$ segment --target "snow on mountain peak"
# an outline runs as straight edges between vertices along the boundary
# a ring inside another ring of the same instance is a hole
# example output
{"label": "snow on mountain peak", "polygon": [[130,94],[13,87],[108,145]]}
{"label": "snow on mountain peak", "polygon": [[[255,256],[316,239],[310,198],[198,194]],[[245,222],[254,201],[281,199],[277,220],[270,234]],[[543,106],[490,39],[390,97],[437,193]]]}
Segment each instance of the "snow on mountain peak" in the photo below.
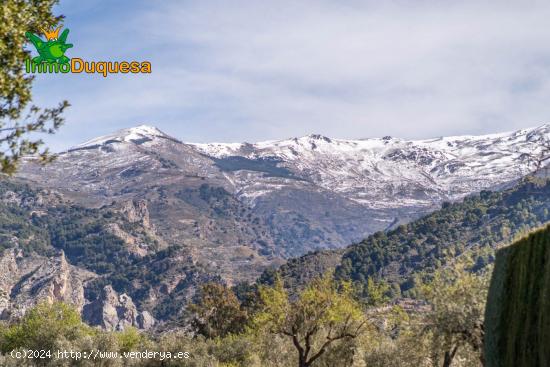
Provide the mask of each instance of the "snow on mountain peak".
{"label": "snow on mountain peak", "polygon": [[[180,142],[154,127],[144,125],[121,130],[113,134],[93,139],[69,151],[97,149],[118,164],[126,164],[137,159],[144,159],[142,149],[131,149],[139,145],[155,151],[156,155],[169,154],[174,159],[175,150],[181,154],[181,167],[189,167],[197,162],[196,171],[206,175],[221,169],[224,176],[243,197],[255,198],[285,185],[303,185],[308,182],[320,189],[331,191],[359,203],[374,208],[398,206],[428,206],[443,200],[456,200],[468,194],[516,179],[533,170],[532,159],[542,153],[542,141],[550,141],[550,125],[546,124],[538,127],[502,133],[477,136],[472,135],[443,137],[421,140],[408,140],[391,137],[374,138],[353,140],[329,138],[319,134],[312,134],[300,137],[251,143],[212,143],[204,144],[182,143],[176,148],[163,146],[167,141]],[[189,156],[200,157],[195,160]]]}
{"label": "snow on mountain peak", "polygon": [[388,136],[381,138],[368,138],[355,140],[351,139],[335,139],[318,134],[314,134],[282,140],[272,140],[253,143],[206,143],[200,144],[188,143],[207,155],[218,157],[247,154],[264,155],[273,153],[278,154],[289,149],[295,153],[311,151],[322,152],[333,155],[339,155],[343,152],[355,151],[358,153],[367,150],[381,152],[396,148],[407,149],[414,147],[421,149],[435,150],[444,153],[456,154],[458,149],[465,150],[483,150],[492,145],[507,146],[518,144],[523,145],[543,138],[550,139],[550,124],[546,124],[539,127],[501,133],[481,135],[465,135],[441,137],[419,140],[409,140]]}
{"label": "snow on mountain peak", "polygon": [[126,130],[132,134],[138,134],[142,136],[165,136],[167,135],[157,128],[153,126],[143,124],[138,126],[127,129]]}
{"label": "snow on mountain peak", "polygon": [[163,138],[172,140],[176,140],[155,127],[147,125],[140,125],[135,127],[122,129],[115,132],[115,133],[95,138],[78,145],[68,150],[71,150],[96,147],[101,146],[106,144],[128,142],[128,143],[132,142],[136,143],[155,140],[157,138]]}
{"label": "snow on mountain peak", "polygon": [[[190,144],[202,153],[220,159],[237,156],[253,160],[269,159],[277,161],[279,166],[292,171],[295,175],[326,189],[337,192],[372,207],[384,207],[398,204],[394,201],[399,197],[399,205],[426,205],[443,200],[456,200],[470,193],[516,179],[534,169],[526,157],[535,157],[542,152],[542,141],[550,141],[550,125],[546,124],[536,128],[530,128],[509,132],[477,136],[459,136],[443,137],[421,140],[406,140],[392,137],[374,138],[357,140],[335,139],[316,134],[276,141],[236,144]],[[249,177],[245,168],[242,175],[236,172],[237,180],[243,188],[257,186],[256,176]]]}

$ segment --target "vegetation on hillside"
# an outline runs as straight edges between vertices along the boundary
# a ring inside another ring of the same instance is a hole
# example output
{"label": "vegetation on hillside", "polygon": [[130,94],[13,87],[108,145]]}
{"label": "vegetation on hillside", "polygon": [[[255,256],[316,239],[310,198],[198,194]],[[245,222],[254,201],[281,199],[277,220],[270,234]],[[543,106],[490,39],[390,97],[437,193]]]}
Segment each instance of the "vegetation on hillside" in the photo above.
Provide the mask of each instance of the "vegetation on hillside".
{"label": "vegetation on hillside", "polygon": [[[483,324],[483,302],[485,295],[484,277],[474,276],[462,268],[451,269],[436,280],[423,286],[428,303],[424,307],[409,309],[398,306],[373,307],[362,304],[350,283],[336,282],[330,274],[312,281],[308,287],[294,296],[289,296],[279,280],[274,287],[261,286],[249,302],[239,302],[232,290],[218,284],[206,284],[191,309],[195,322],[186,326],[191,328],[160,333],[140,333],[131,328],[121,332],[108,332],[85,325],[76,311],[67,305],[42,303],[31,310],[20,320],[0,326],[0,366],[19,366],[23,361],[11,358],[9,352],[29,349],[51,351],[53,357],[35,361],[38,366],[165,366],[298,367],[411,366],[446,366],[447,355],[452,352],[452,366],[480,366],[481,355],[475,338],[463,338],[470,331],[476,336],[477,325]],[[54,353],[58,350],[114,352],[118,353],[150,351],[175,353],[188,352],[188,358],[166,360],[162,361],[157,358],[103,358],[93,361],[56,358]],[[27,365],[35,365],[31,359]]]}
{"label": "vegetation on hillside", "polygon": [[[177,275],[183,279],[171,294],[164,296],[152,311],[157,318],[176,317],[187,300],[186,289],[193,286],[193,279],[213,280],[218,278],[209,275],[199,264],[175,260],[184,249],[176,246],[158,250],[156,241],[148,235],[138,223],[132,223],[121,213],[112,207],[86,208],[64,201],[55,193],[33,189],[26,185],[10,181],[0,181],[0,253],[7,248],[16,247],[22,250],[26,255],[32,252],[45,256],[50,256],[62,249],[70,263],[101,275],[86,285],[85,292],[87,299],[92,300],[96,299],[105,285],[111,284],[117,292],[129,294],[140,307],[147,300],[152,290],[161,286],[162,282]],[[150,247],[151,253],[142,257],[133,253],[123,239],[115,235],[110,228],[113,223],[127,233],[142,239]]]}
{"label": "vegetation on hillside", "polygon": [[[158,295],[159,284],[176,277],[182,278],[152,311],[158,319],[177,319],[185,331],[141,334],[132,329],[119,333],[104,332],[85,325],[71,306],[40,304],[22,319],[0,327],[0,350],[5,353],[17,348],[84,349],[88,348],[117,352],[134,350],[187,351],[191,356],[188,360],[163,362],[136,358],[130,365],[143,366],[178,365],[215,366],[283,366],[316,367],[368,365],[373,366],[480,366],[484,360],[484,308],[487,289],[487,276],[495,247],[549,219],[550,183],[543,178],[529,178],[502,192],[483,192],[455,204],[444,204],[440,211],[386,233],[378,233],[344,251],[341,263],[342,252],[322,251],[291,261],[279,271],[265,272],[258,285],[239,284],[231,289],[219,279],[211,277],[194,264],[179,261],[183,249],[173,246],[160,251],[137,223],[132,223],[114,206],[90,209],[68,203],[54,192],[34,189],[11,181],[0,182],[0,227],[2,250],[13,247],[47,256],[63,249],[69,262],[101,275],[86,285],[86,299],[94,300],[106,284],[131,296],[141,308],[146,306],[151,294]],[[154,251],[144,257],[132,253],[125,242],[108,229],[114,223],[128,233],[144,237]],[[181,312],[189,299],[187,289],[199,277],[206,283],[197,293],[193,305]],[[86,365],[86,362],[44,360],[42,365]],[[402,294],[415,296],[417,301],[411,303],[395,302]],[[0,365],[18,365],[9,356],[0,357]],[[223,199],[223,193],[205,189],[202,194]],[[104,365],[121,365],[118,361],[104,361]],[[338,265],[335,276],[330,270]],[[429,277],[417,276],[429,272]]]}
{"label": "vegetation on hillside", "polygon": [[436,270],[447,267],[464,256],[474,256],[474,262],[471,267],[472,272],[479,271],[494,261],[494,250],[500,246],[510,243],[515,239],[542,225],[550,220],[550,180],[546,178],[528,177],[509,188],[495,192],[485,191],[472,195],[457,203],[444,203],[441,209],[410,223],[402,225],[388,232],[377,232],[359,243],[342,250],[329,250],[314,252],[289,261],[279,268],[266,270],[259,279],[259,283],[272,285],[277,277],[283,279],[286,288],[291,292],[301,289],[315,277],[335,267],[335,277],[341,281],[351,280],[360,287],[362,296],[365,300],[369,299],[368,283],[377,284],[386,289],[386,296],[391,298],[408,297],[418,297],[419,285],[427,274],[433,274]]}
{"label": "vegetation on hillside", "polygon": [[[387,272],[388,263],[369,256],[369,266],[379,266],[378,271],[363,277],[344,278],[340,267],[336,276],[326,271],[336,264],[326,253],[317,253],[314,258],[328,256],[298,280],[299,285],[288,290],[282,285],[286,280],[277,273],[266,273],[265,278],[273,277],[273,282],[253,285],[241,284],[229,289],[220,279],[203,285],[185,314],[180,313],[185,302],[185,284],[178,284],[175,291],[156,307],[156,316],[179,317],[179,331],[143,335],[131,329],[123,333],[104,332],[84,325],[71,308],[60,304],[41,304],[19,321],[0,327],[0,348],[3,353],[19,348],[89,348],[110,351],[136,350],[187,351],[191,356],[188,360],[163,362],[136,359],[130,365],[143,366],[178,365],[215,366],[307,366],[316,367],[368,365],[373,366],[480,366],[484,358],[484,308],[487,289],[487,275],[491,267],[490,251],[484,256],[480,249],[491,249],[498,243],[535,225],[548,217],[548,181],[530,179],[501,193],[483,193],[456,204],[446,204],[441,211],[386,234],[377,234],[348,250],[344,257],[369,243],[387,244],[394,259],[410,260],[411,241],[416,240],[428,248],[427,259],[411,263],[408,275],[428,269],[432,276],[415,278],[414,291],[417,301],[391,302],[402,291],[394,279],[407,279],[404,275]],[[141,301],[147,300],[150,291],[168,277],[184,275],[182,282],[191,282],[199,272],[174,263],[180,249],[173,247],[142,257],[132,255],[121,240],[107,230],[106,224],[114,222],[131,232],[131,224],[114,208],[87,209],[68,204],[50,192],[36,191],[19,184],[4,182],[0,187],[0,210],[3,239],[18,238],[18,242],[3,241],[5,247],[18,246],[27,252],[65,251],[70,262],[102,274],[87,286],[87,297],[92,300],[107,283]],[[108,257],[90,256],[88,263],[83,253],[90,250],[109,253]],[[461,250],[436,258],[429,255],[438,251],[438,243],[443,250]],[[42,365],[76,365],[72,362],[46,360]],[[2,365],[17,365],[5,355]],[[491,236],[485,232],[496,229],[509,228]],[[120,365],[120,361],[104,361],[104,365]],[[290,264],[307,264],[306,257]],[[322,269],[326,270],[324,276],[314,276]],[[386,282],[380,274],[392,274]],[[377,254],[376,248],[366,254]],[[404,228],[410,231],[408,235],[403,234]],[[462,239],[458,246],[452,242]]]}
{"label": "vegetation on hillside", "polygon": [[[341,264],[336,271],[336,276],[340,279],[350,279],[365,284],[369,277],[399,282],[402,293],[414,287],[412,275],[420,270],[424,272],[432,272],[469,250],[492,248],[509,243],[513,238],[541,225],[550,220],[550,180],[528,178],[519,184],[509,189],[495,192],[485,191],[465,198],[463,202],[451,204],[446,202],[440,210],[389,232],[378,232],[360,243],[349,247],[343,256]],[[482,267],[493,259],[489,256],[478,258],[478,267]]]}

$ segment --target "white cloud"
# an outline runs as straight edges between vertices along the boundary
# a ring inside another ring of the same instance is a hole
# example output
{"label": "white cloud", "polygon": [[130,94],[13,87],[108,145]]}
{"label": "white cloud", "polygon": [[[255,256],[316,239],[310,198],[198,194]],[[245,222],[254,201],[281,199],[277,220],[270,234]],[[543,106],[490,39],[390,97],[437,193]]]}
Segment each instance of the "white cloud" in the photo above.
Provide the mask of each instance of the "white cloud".
{"label": "white cloud", "polygon": [[153,75],[138,78],[122,77],[88,80],[80,76],[47,97],[57,97],[68,89],[74,110],[68,115],[72,137],[58,144],[75,143],[85,138],[79,126],[93,123],[97,127],[85,132],[92,135],[143,122],[154,123],[169,133],[189,141],[235,141],[280,138],[317,132],[336,137],[359,137],[389,135],[408,137],[422,137],[462,133],[480,133],[514,129],[547,122],[550,115],[550,29],[547,25],[550,18],[550,2],[452,1],[341,2],[319,1],[173,1],[127,9],[122,22],[116,12],[100,19],[91,15],[82,28],[88,30],[110,27],[109,37],[84,37],[78,45],[85,44],[86,54],[94,56],[112,49],[117,56],[148,58],[154,63]]}

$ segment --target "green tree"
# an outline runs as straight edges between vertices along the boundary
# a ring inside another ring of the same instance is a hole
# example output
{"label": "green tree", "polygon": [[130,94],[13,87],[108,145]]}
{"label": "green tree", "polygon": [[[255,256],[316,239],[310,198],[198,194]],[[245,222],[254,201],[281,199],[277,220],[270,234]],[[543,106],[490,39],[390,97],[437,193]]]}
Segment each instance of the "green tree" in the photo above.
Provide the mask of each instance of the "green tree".
{"label": "green tree", "polygon": [[451,268],[444,269],[436,273],[432,282],[422,287],[422,291],[426,299],[431,306],[431,312],[427,313],[425,319],[425,330],[432,334],[433,340],[435,359],[442,353],[442,367],[450,367],[461,348],[469,348],[477,357],[482,364],[484,363],[483,351],[484,333],[484,313],[488,290],[489,272],[487,271],[480,275],[470,272],[462,264]]}
{"label": "green tree", "polygon": [[127,327],[123,331],[115,333],[117,340],[120,352],[127,352],[139,350],[139,348],[144,344],[145,340],[145,336],[141,334],[138,330],[133,327]]}
{"label": "green tree", "polygon": [[369,315],[369,320],[378,327],[369,329],[361,339],[361,344],[364,349],[363,357],[368,367],[423,367],[434,366],[430,358],[431,341],[429,335],[421,332],[422,328],[422,320],[420,315],[415,312],[408,313],[399,306],[394,306],[390,309],[383,310]]}
{"label": "green tree", "polygon": [[243,331],[248,319],[247,313],[242,309],[239,301],[232,290],[221,284],[215,283],[207,283],[200,288],[198,301],[189,307],[189,310],[195,315],[192,322],[196,332],[209,338],[223,337],[229,334],[239,333]]}
{"label": "green tree", "polygon": [[61,102],[57,108],[43,109],[31,104],[32,98],[31,91],[33,76],[25,74],[23,68],[25,60],[31,53],[23,48],[26,42],[25,34],[27,30],[38,34],[40,28],[48,28],[59,23],[62,17],[53,15],[52,8],[59,0],[5,0],[0,3],[0,151],[0,173],[14,174],[21,156],[37,155],[42,162],[47,162],[52,158],[47,149],[42,149],[43,141],[34,137],[31,133],[46,133],[53,134],[63,123],[62,113],[69,104],[65,101]]}
{"label": "green tree", "polygon": [[385,282],[383,280],[378,282],[371,277],[367,278],[367,301],[369,305],[374,306],[379,306],[385,303],[389,300],[388,294],[390,294],[391,289],[389,285]]}
{"label": "green tree", "polygon": [[353,292],[350,283],[345,283],[340,286],[333,280],[332,274],[327,274],[314,280],[300,293],[296,299],[291,299],[285,290],[280,279],[276,280],[274,287],[260,287],[260,296],[262,303],[262,308],[255,316],[253,323],[256,330],[264,330],[270,333],[289,338],[298,354],[298,367],[309,367],[325,353],[335,346],[339,342],[351,341],[360,335],[366,323],[362,309],[353,296]]}
{"label": "green tree", "polygon": [[15,349],[22,348],[26,348],[34,350],[56,350],[59,345],[66,341],[73,341],[92,333],[90,328],[83,324],[78,311],[66,304],[59,302],[51,304],[43,302],[28,311],[19,323],[10,326],[3,330],[0,339],[0,349],[3,353],[7,353]]}

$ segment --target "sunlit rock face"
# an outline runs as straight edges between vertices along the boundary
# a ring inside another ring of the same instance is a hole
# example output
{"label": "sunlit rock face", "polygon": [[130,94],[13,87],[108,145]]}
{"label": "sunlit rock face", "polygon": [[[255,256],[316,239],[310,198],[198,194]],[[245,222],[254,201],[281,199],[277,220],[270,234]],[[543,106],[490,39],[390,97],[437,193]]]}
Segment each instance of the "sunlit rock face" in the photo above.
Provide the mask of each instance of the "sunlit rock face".
{"label": "sunlit rock face", "polygon": [[130,296],[123,294],[119,294],[110,286],[105,286],[99,298],[84,307],[83,314],[84,320],[91,325],[99,326],[107,330],[116,331],[120,331],[130,327],[135,327],[141,329],[150,329],[155,323],[155,321],[148,311],[139,312]]}

